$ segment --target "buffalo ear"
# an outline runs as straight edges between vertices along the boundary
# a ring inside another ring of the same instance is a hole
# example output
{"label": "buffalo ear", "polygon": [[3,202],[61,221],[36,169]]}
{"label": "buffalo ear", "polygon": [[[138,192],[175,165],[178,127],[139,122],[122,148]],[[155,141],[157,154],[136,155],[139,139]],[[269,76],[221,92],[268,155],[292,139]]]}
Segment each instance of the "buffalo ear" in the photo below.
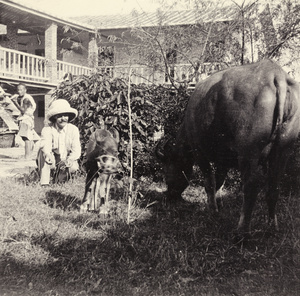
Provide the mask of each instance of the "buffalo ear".
{"label": "buffalo ear", "polygon": [[103,140],[107,135],[107,131],[102,129],[96,129],[93,134],[93,138],[94,137],[96,142],[99,143],[103,141]]}
{"label": "buffalo ear", "polygon": [[120,139],[119,137],[119,133],[115,128],[111,128],[108,130],[116,141],[118,144]]}

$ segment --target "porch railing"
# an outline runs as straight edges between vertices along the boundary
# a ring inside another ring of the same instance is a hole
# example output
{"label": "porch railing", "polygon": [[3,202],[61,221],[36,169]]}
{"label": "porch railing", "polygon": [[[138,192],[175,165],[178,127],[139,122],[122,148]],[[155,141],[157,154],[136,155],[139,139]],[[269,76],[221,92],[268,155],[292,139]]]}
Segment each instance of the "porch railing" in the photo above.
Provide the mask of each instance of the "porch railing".
{"label": "porch railing", "polygon": [[46,67],[46,58],[38,56],[2,47],[0,47],[0,75],[13,78],[20,79],[39,81],[44,82],[48,81]]}
{"label": "porch railing", "polygon": [[[176,64],[169,67],[163,70],[154,69],[144,66],[139,65],[135,65],[129,66],[132,70],[131,82],[135,84],[143,83],[148,84],[167,84],[171,83],[171,79],[173,79],[175,83],[186,82],[194,84],[201,80],[205,79],[209,75],[214,72],[222,69],[222,66],[220,64],[212,63],[203,63],[196,72],[195,68],[190,64]],[[107,66],[99,67],[100,72],[109,74],[112,78],[121,78],[128,79],[129,67],[128,65],[118,65],[114,66]]]}
{"label": "porch railing", "polygon": [[73,64],[71,63],[61,61],[57,61],[57,77],[58,81],[59,81],[63,80],[65,75],[70,73],[73,75],[88,75],[91,71],[92,70],[91,68]]}
{"label": "porch railing", "polygon": [[13,78],[11,79],[30,81],[49,83],[53,83],[55,84],[64,79],[65,74],[80,75],[85,75],[89,74],[92,69],[87,67],[61,61],[57,61],[57,81],[51,81],[47,72],[48,63],[46,57],[37,56],[32,54],[26,53],[11,49],[0,47],[0,77]]}
{"label": "porch railing", "polygon": [[[83,75],[88,75],[92,70],[92,68],[61,61],[56,61],[57,81],[51,81],[47,72],[48,63],[46,58],[2,47],[0,47],[0,76],[12,78],[18,80],[33,81],[37,82],[52,83],[56,84],[64,79],[66,74],[71,74],[76,76]],[[137,84],[141,83],[150,84],[170,84],[173,79],[175,83],[182,82],[186,82],[193,84],[205,78],[214,71],[222,69],[220,64],[204,63],[197,70],[190,64],[175,64],[163,69],[153,68],[141,65],[131,65],[132,72],[131,83]],[[102,73],[106,73],[115,78],[123,78],[128,80],[129,66],[127,65],[117,65],[113,66],[107,66],[98,68]]]}

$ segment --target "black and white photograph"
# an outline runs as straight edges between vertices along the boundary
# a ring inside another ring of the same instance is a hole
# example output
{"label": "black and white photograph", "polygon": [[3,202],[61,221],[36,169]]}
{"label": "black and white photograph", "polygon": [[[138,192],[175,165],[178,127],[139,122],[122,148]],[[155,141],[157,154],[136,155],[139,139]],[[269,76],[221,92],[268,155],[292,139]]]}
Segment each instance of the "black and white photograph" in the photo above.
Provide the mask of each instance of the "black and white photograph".
{"label": "black and white photograph", "polygon": [[0,0],[0,296],[300,296],[300,4],[298,0]]}

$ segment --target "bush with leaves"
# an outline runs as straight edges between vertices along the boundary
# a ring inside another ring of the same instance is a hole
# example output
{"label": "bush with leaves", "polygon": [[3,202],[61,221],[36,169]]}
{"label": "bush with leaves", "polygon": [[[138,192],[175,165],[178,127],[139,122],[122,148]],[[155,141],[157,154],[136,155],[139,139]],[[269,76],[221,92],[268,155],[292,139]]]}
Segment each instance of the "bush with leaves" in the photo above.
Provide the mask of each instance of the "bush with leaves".
{"label": "bush with leaves", "polygon": [[[79,76],[71,82],[70,81],[61,83],[54,93],[54,98],[62,98],[68,100],[72,107],[76,108],[79,112],[74,124],[78,126],[81,134],[82,150],[84,153],[86,144],[92,132],[97,128],[107,128],[114,127],[120,132],[120,140],[119,155],[125,170],[129,169],[130,158],[129,147],[129,129],[128,106],[127,100],[128,96],[128,82],[118,78],[112,79],[108,75],[100,73],[94,73],[88,76]],[[176,90],[161,86],[139,84],[141,85],[130,85],[130,97],[132,117],[133,144],[134,156],[134,177],[160,175],[160,166],[156,160],[154,155],[155,143],[153,136],[155,132],[159,131],[160,126],[164,128],[165,132],[173,136],[182,119],[183,112],[188,98],[188,92],[186,87],[181,87]]]}

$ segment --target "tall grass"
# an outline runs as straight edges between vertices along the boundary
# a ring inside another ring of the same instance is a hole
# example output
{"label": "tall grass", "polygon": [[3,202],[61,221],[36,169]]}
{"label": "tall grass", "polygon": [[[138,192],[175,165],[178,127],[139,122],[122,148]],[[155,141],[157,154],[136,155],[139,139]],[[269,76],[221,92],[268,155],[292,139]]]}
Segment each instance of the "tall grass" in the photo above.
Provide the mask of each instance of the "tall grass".
{"label": "tall grass", "polygon": [[0,295],[297,295],[299,291],[299,240],[300,236],[299,203],[296,196],[288,194],[281,199],[278,206],[278,218],[280,225],[280,231],[276,233],[271,232],[266,223],[266,207],[264,201],[260,198],[255,209],[252,226],[252,238],[246,243],[236,241],[235,228],[237,224],[241,202],[240,195],[235,192],[223,191],[223,208],[219,215],[211,215],[206,209],[204,191],[193,188],[185,194],[190,198],[194,194],[194,201],[175,208],[160,202],[163,198],[163,194],[152,190],[150,184],[145,183],[139,186],[131,212],[132,223],[127,224],[127,203],[121,190],[113,191],[113,199],[110,203],[110,215],[103,217],[92,214],[79,214],[78,205],[83,195],[84,180],[81,176],[64,185],[43,188],[36,184],[9,180],[0,180],[0,185],[2,189],[0,215],[1,228],[0,247]]}

